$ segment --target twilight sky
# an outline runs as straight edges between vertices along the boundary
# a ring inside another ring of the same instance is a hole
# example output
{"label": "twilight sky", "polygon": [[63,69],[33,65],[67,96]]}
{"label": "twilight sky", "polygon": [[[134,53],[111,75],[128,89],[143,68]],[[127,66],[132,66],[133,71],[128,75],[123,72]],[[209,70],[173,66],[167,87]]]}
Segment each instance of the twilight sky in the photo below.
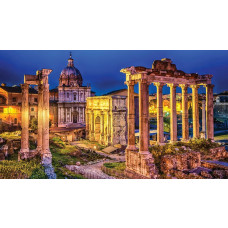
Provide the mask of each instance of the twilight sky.
{"label": "twilight sky", "polygon": [[[214,75],[212,82],[215,84],[214,92],[220,92],[228,90],[228,51],[93,51],[78,51],[72,51],[72,56],[74,60],[75,67],[78,68],[82,75],[84,85],[91,84],[92,89],[98,96],[117,89],[127,88],[124,84],[125,75],[119,72],[123,68],[131,66],[140,66],[151,67],[154,60],[165,58],[170,58],[179,70],[183,70],[187,73],[212,74]],[[35,74],[36,70],[44,68],[48,68],[53,70],[49,78],[50,88],[55,88],[58,84],[59,77],[62,70],[66,66],[70,51],[64,51],[0,51],[0,83],[5,82],[9,85],[13,85],[23,83],[23,74]],[[157,91],[154,86],[150,86],[150,93]],[[165,86],[162,92],[168,93],[169,89]],[[204,89],[200,88],[200,92],[204,92]],[[178,88],[176,92],[180,92],[180,88]]]}

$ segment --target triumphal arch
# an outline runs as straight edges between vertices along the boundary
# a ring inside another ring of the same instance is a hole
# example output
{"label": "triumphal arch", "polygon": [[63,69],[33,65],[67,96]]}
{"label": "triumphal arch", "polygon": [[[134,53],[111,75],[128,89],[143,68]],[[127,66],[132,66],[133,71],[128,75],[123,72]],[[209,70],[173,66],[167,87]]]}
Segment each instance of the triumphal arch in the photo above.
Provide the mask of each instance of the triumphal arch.
{"label": "triumphal arch", "polygon": [[[152,65],[152,68],[140,67],[131,67],[122,69],[121,72],[126,74],[126,83],[128,87],[128,145],[126,151],[126,171],[133,175],[136,174],[138,178],[156,178],[156,170],[153,157],[148,151],[149,147],[149,85],[154,84],[157,89],[157,144],[164,144],[163,108],[162,90],[164,85],[168,85],[170,88],[170,111],[170,136],[171,142],[177,141],[177,125],[176,102],[176,87],[179,86],[182,90],[182,140],[187,141],[189,137],[188,105],[187,92],[189,86],[192,90],[193,128],[193,138],[199,138],[199,114],[198,89],[202,84],[206,89],[206,137],[213,140],[214,136],[213,109],[213,89],[214,85],[211,84],[212,75],[200,75],[196,73],[189,74],[177,69],[170,59],[165,58],[161,60],[155,60]],[[134,97],[134,88],[135,84],[138,84],[139,90],[139,148],[136,148],[135,141],[135,120]]]}
{"label": "triumphal arch", "polygon": [[[21,149],[19,153],[19,159],[27,159],[32,157],[37,154],[40,154],[43,163],[46,164],[51,163],[52,156],[49,147],[49,90],[48,77],[52,70],[48,69],[43,69],[36,72],[36,75],[24,75],[24,84],[21,85],[22,91],[22,121],[21,128],[22,126],[21,137]],[[37,145],[37,149],[32,152],[29,148],[29,99],[28,101],[29,93],[29,85],[38,85],[38,130]]]}

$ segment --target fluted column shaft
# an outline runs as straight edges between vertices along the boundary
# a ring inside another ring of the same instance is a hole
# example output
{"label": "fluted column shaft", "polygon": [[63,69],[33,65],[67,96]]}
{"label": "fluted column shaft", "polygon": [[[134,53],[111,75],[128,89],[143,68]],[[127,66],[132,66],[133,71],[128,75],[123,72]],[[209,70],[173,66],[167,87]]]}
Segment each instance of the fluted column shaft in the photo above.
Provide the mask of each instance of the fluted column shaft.
{"label": "fluted column shaft", "polygon": [[206,130],[207,139],[214,139],[214,122],[213,105],[213,89],[214,85],[209,84],[211,85],[206,85]]}
{"label": "fluted column shaft", "polygon": [[29,85],[27,84],[23,84],[21,85],[22,91],[22,109],[21,124],[22,128],[21,135],[21,148],[20,152],[23,153],[28,153],[29,151]]}
{"label": "fluted column shaft", "polygon": [[140,153],[143,153],[148,152],[149,142],[149,134],[148,130],[149,120],[149,97],[148,95],[149,85],[147,82],[147,81],[142,80],[140,81],[139,82],[139,149]]}
{"label": "fluted column shaft", "polygon": [[183,84],[184,85],[180,85],[182,90],[182,140],[185,141],[189,139],[189,129],[188,112],[188,94],[187,90],[188,86]]}
{"label": "fluted column shaft", "polygon": [[136,84],[132,81],[130,81],[126,83],[128,87],[128,95],[127,100],[128,110],[128,114],[127,118],[128,122],[128,144],[127,149],[132,150],[136,150],[135,143],[135,113],[134,96],[134,84]]}
{"label": "fluted column shaft", "polygon": [[160,143],[164,143],[164,133],[163,116],[163,103],[162,92],[163,84],[159,83],[154,83],[154,84],[157,88],[157,142]]}
{"label": "fluted column shaft", "polygon": [[40,154],[42,151],[42,145],[43,143],[42,144],[43,136],[42,137],[43,130],[42,128],[43,124],[43,91],[44,87],[43,89],[43,84],[39,84],[38,87],[38,131],[37,146],[37,150]]}
{"label": "fluted column shaft", "polygon": [[105,141],[104,140],[104,114],[105,113],[101,112],[101,124],[100,122],[101,126],[101,142]]}
{"label": "fluted column shaft", "polygon": [[199,136],[199,115],[198,98],[198,90],[199,86],[197,85],[193,85],[191,86],[192,90],[192,109],[193,125],[193,138],[198,138]]}
{"label": "fluted column shaft", "polygon": [[170,136],[171,142],[177,141],[177,121],[176,104],[176,85],[172,84],[167,84],[170,88]]}

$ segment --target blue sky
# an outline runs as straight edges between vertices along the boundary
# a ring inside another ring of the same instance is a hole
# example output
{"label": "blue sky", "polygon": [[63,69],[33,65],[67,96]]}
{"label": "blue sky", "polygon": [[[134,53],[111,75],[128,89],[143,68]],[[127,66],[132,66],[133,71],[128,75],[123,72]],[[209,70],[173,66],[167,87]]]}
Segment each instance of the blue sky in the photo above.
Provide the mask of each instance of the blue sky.
{"label": "blue sky", "polygon": [[[124,84],[125,76],[124,74],[120,73],[120,69],[131,66],[140,66],[151,67],[154,60],[165,58],[170,58],[176,64],[178,69],[182,70],[188,73],[213,74],[214,76],[212,81],[215,86],[214,91],[217,92],[228,90],[228,51],[163,51],[98,51],[94,50],[88,51],[77,50],[51,51],[24,51],[0,51],[0,82],[5,82],[9,85],[13,85],[23,83],[23,74],[35,74],[36,70],[44,68],[48,68],[53,70],[50,76],[50,88],[55,88],[58,84],[59,77],[62,69],[66,66],[70,51],[72,51],[72,56],[74,60],[75,67],[79,69],[82,75],[84,85],[91,84],[92,90],[96,92],[97,96],[117,89],[127,88]],[[151,93],[156,91],[154,86],[150,86],[150,91]],[[168,93],[169,89],[164,87],[163,93]],[[204,89],[200,89],[200,92],[204,92]],[[177,92],[181,91],[178,87]]]}

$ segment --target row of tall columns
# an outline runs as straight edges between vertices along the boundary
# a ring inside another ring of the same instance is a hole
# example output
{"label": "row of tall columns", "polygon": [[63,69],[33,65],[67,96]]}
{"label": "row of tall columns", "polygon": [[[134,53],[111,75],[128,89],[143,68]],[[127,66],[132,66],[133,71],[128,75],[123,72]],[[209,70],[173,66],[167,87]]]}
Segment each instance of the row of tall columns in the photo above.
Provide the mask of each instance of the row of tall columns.
{"label": "row of tall columns", "polygon": [[[141,80],[139,83],[139,136],[140,134],[139,143],[139,151],[142,152],[148,151],[149,139],[149,85],[147,81]],[[132,150],[136,150],[135,143],[135,118],[134,95],[134,81],[128,81],[126,83],[128,87],[128,145],[127,149]],[[162,89],[164,84],[159,82],[154,83],[157,89],[157,141],[159,144],[164,143],[164,136],[163,113],[163,106]],[[207,127],[206,129],[208,139],[214,139],[213,108],[213,85],[205,85],[206,89],[206,123]],[[173,84],[167,84],[170,88],[170,130],[171,142],[177,141],[177,123],[176,100],[176,89],[177,85]],[[182,140],[189,140],[189,133],[188,110],[188,95],[187,91],[188,85],[184,84],[179,85],[182,89]],[[192,90],[193,124],[193,138],[199,138],[199,114],[198,85],[191,85]],[[201,125],[205,126],[204,121]],[[202,130],[205,130],[204,126]]]}

